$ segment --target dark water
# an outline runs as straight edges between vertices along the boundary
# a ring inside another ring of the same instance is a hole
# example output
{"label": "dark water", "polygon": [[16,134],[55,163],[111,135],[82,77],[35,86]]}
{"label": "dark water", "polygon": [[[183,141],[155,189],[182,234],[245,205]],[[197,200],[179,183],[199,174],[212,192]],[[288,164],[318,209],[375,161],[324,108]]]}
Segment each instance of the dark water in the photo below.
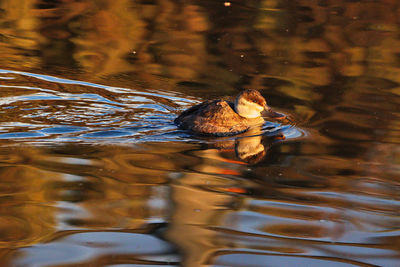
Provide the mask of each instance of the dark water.
{"label": "dark water", "polygon": [[[2,0],[0,4],[0,256],[1,266],[226,266],[400,266],[400,4],[396,0],[366,1],[167,1],[74,1]],[[193,136],[176,128],[172,121],[182,110],[203,100],[236,94],[243,88],[258,88],[272,107],[291,116],[294,122],[290,124],[267,122],[262,128],[238,137],[216,139]]]}

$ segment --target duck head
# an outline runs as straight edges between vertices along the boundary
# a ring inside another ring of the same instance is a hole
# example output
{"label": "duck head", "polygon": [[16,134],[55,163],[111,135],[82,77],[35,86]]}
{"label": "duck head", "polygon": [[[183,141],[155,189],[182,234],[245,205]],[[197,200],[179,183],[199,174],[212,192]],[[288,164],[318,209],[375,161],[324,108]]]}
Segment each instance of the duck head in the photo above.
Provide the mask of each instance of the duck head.
{"label": "duck head", "polygon": [[258,118],[264,116],[273,119],[283,119],[287,117],[285,115],[274,111],[267,105],[265,98],[261,95],[259,91],[252,89],[248,89],[243,91],[236,97],[235,104],[235,111],[241,116],[245,118],[251,119]]}

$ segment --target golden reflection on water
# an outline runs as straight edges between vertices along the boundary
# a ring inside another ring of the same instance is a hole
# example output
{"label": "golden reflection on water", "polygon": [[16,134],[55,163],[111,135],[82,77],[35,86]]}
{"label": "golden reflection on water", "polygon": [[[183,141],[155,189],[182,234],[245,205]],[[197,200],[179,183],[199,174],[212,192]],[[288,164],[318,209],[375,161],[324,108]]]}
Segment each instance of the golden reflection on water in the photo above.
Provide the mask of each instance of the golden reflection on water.
{"label": "golden reflection on water", "polygon": [[[1,239],[2,253],[8,254],[10,266],[35,262],[41,266],[64,264],[112,264],[116,258],[125,263],[143,262],[147,263],[180,262],[186,266],[198,266],[209,261],[228,265],[238,254],[250,260],[253,254],[268,258],[275,254],[285,263],[284,255],[325,255],[319,260],[342,261],[355,264],[360,261],[383,262],[398,255],[398,247],[394,241],[399,221],[397,171],[390,169],[389,158],[374,159],[372,163],[367,158],[359,160],[355,167],[352,159],[329,156],[310,159],[311,155],[320,151],[313,149],[294,158],[287,151],[297,148],[296,142],[281,142],[272,146],[265,162],[250,168],[231,159],[235,152],[220,151],[213,148],[203,150],[197,144],[174,143],[150,143],[127,146],[62,145],[56,146],[19,146],[3,147],[1,154]],[[54,258],[45,256],[50,252],[60,255]],[[243,258],[238,265],[246,266]],[[135,248],[140,242],[140,250]],[[291,164],[285,167],[284,161]]]}
{"label": "golden reflection on water", "polygon": [[[397,266],[400,260],[399,231],[400,211],[399,180],[400,152],[399,148],[400,80],[399,6],[396,0],[368,1],[231,1],[229,6],[222,1],[50,1],[28,0],[2,0],[0,4],[0,250],[1,266],[108,266],[120,264],[194,266],[206,265],[233,266],[331,265],[340,266]],[[181,110],[204,99],[234,94],[241,88],[258,88],[271,105],[294,117],[294,125],[267,124],[261,132],[240,137],[214,140],[192,136],[176,129],[172,121]]]}
{"label": "golden reflection on water", "polygon": [[400,46],[397,38],[396,1],[389,1],[370,3],[351,2],[324,4],[313,4],[301,1],[290,3],[279,1],[265,1],[238,3],[226,8],[219,2],[205,1],[190,3],[178,3],[174,1],[162,1],[157,4],[152,1],[120,1],[113,3],[106,1],[63,1],[59,3],[47,3],[35,0],[13,1],[2,1],[1,32],[2,39],[0,50],[8,57],[2,57],[1,65],[29,69],[46,69],[54,74],[64,73],[92,80],[96,77],[121,77],[125,73],[129,74],[129,79],[153,88],[160,85],[167,86],[172,83],[160,81],[160,76],[177,81],[194,81],[206,83],[219,80],[218,89],[231,91],[229,84],[238,83],[258,88],[267,86],[262,82],[264,78],[277,77],[297,83],[324,86],[332,83],[337,75],[355,77],[371,73],[378,77],[398,82],[397,54]]}

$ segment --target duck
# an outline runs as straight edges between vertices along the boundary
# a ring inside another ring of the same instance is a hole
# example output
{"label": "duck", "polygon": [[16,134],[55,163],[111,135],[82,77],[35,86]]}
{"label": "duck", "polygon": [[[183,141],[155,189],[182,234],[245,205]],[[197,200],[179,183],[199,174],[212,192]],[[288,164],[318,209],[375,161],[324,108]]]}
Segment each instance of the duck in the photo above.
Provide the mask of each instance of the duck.
{"label": "duck", "polygon": [[258,90],[252,89],[247,89],[240,92],[236,97],[234,102],[228,101],[223,99],[209,100],[191,107],[181,113],[174,121],[178,128],[202,135],[211,136],[231,136],[240,134],[248,131],[251,127],[260,126],[265,122],[263,116],[275,120],[282,120],[286,118],[286,115],[273,111],[267,104],[265,99]]}

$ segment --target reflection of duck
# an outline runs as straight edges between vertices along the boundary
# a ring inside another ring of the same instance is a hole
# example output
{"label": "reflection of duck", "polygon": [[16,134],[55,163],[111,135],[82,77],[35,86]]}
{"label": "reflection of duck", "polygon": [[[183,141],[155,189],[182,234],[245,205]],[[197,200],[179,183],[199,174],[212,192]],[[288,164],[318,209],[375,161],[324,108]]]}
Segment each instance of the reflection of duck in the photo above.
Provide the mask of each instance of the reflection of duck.
{"label": "reflection of duck", "polygon": [[[264,159],[267,154],[268,149],[275,143],[286,139],[285,135],[281,131],[275,132],[271,135],[263,135],[261,127],[252,127],[245,133],[239,135],[233,139],[232,137],[219,139],[209,144],[209,147],[218,149],[222,154],[218,155],[223,157],[218,160],[230,162],[238,164],[250,164],[252,165],[257,163]],[[234,154],[236,158],[241,161],[233,161],[227,158],[232,158],[232,150],[234,150]]]}
{"label": "reflection of duck", "polygon": [[219,99],[206,101],[190,108],[181,113],[175,120],[175,122],[181,129],[190,130],[196,133],[215,136],[224,136],[235,135],[247,131],[251,126],[260,125],[264,122],[262,115],[274,119],[283,119],[287,117],[282,114],[275,112],[267,106],[266,100],[264,98],[257,90],[248,89],[241,92],[236,98],[234,103]]}
{"label": "reflection of duck", "polygon": [[238,139],[235,144],[235,148],[236,156],[241,160],[249,164],[255,164],[262,160],[266,155],[267,151],[272,144],[277,141],[286,139],[282,133],[277,134],[273,136],[267,136],[258,135],[250,136]]}
{"label": "reflection of duck", "polygon": [[254,135],[256,136],[251,136],[238,139],[235,143],[235,148],[236,156],[243,161],[251,164],[259,162],[260,160],[264,158],[266,154],[265,147],[262,143],[262,136],[260,135]]}

